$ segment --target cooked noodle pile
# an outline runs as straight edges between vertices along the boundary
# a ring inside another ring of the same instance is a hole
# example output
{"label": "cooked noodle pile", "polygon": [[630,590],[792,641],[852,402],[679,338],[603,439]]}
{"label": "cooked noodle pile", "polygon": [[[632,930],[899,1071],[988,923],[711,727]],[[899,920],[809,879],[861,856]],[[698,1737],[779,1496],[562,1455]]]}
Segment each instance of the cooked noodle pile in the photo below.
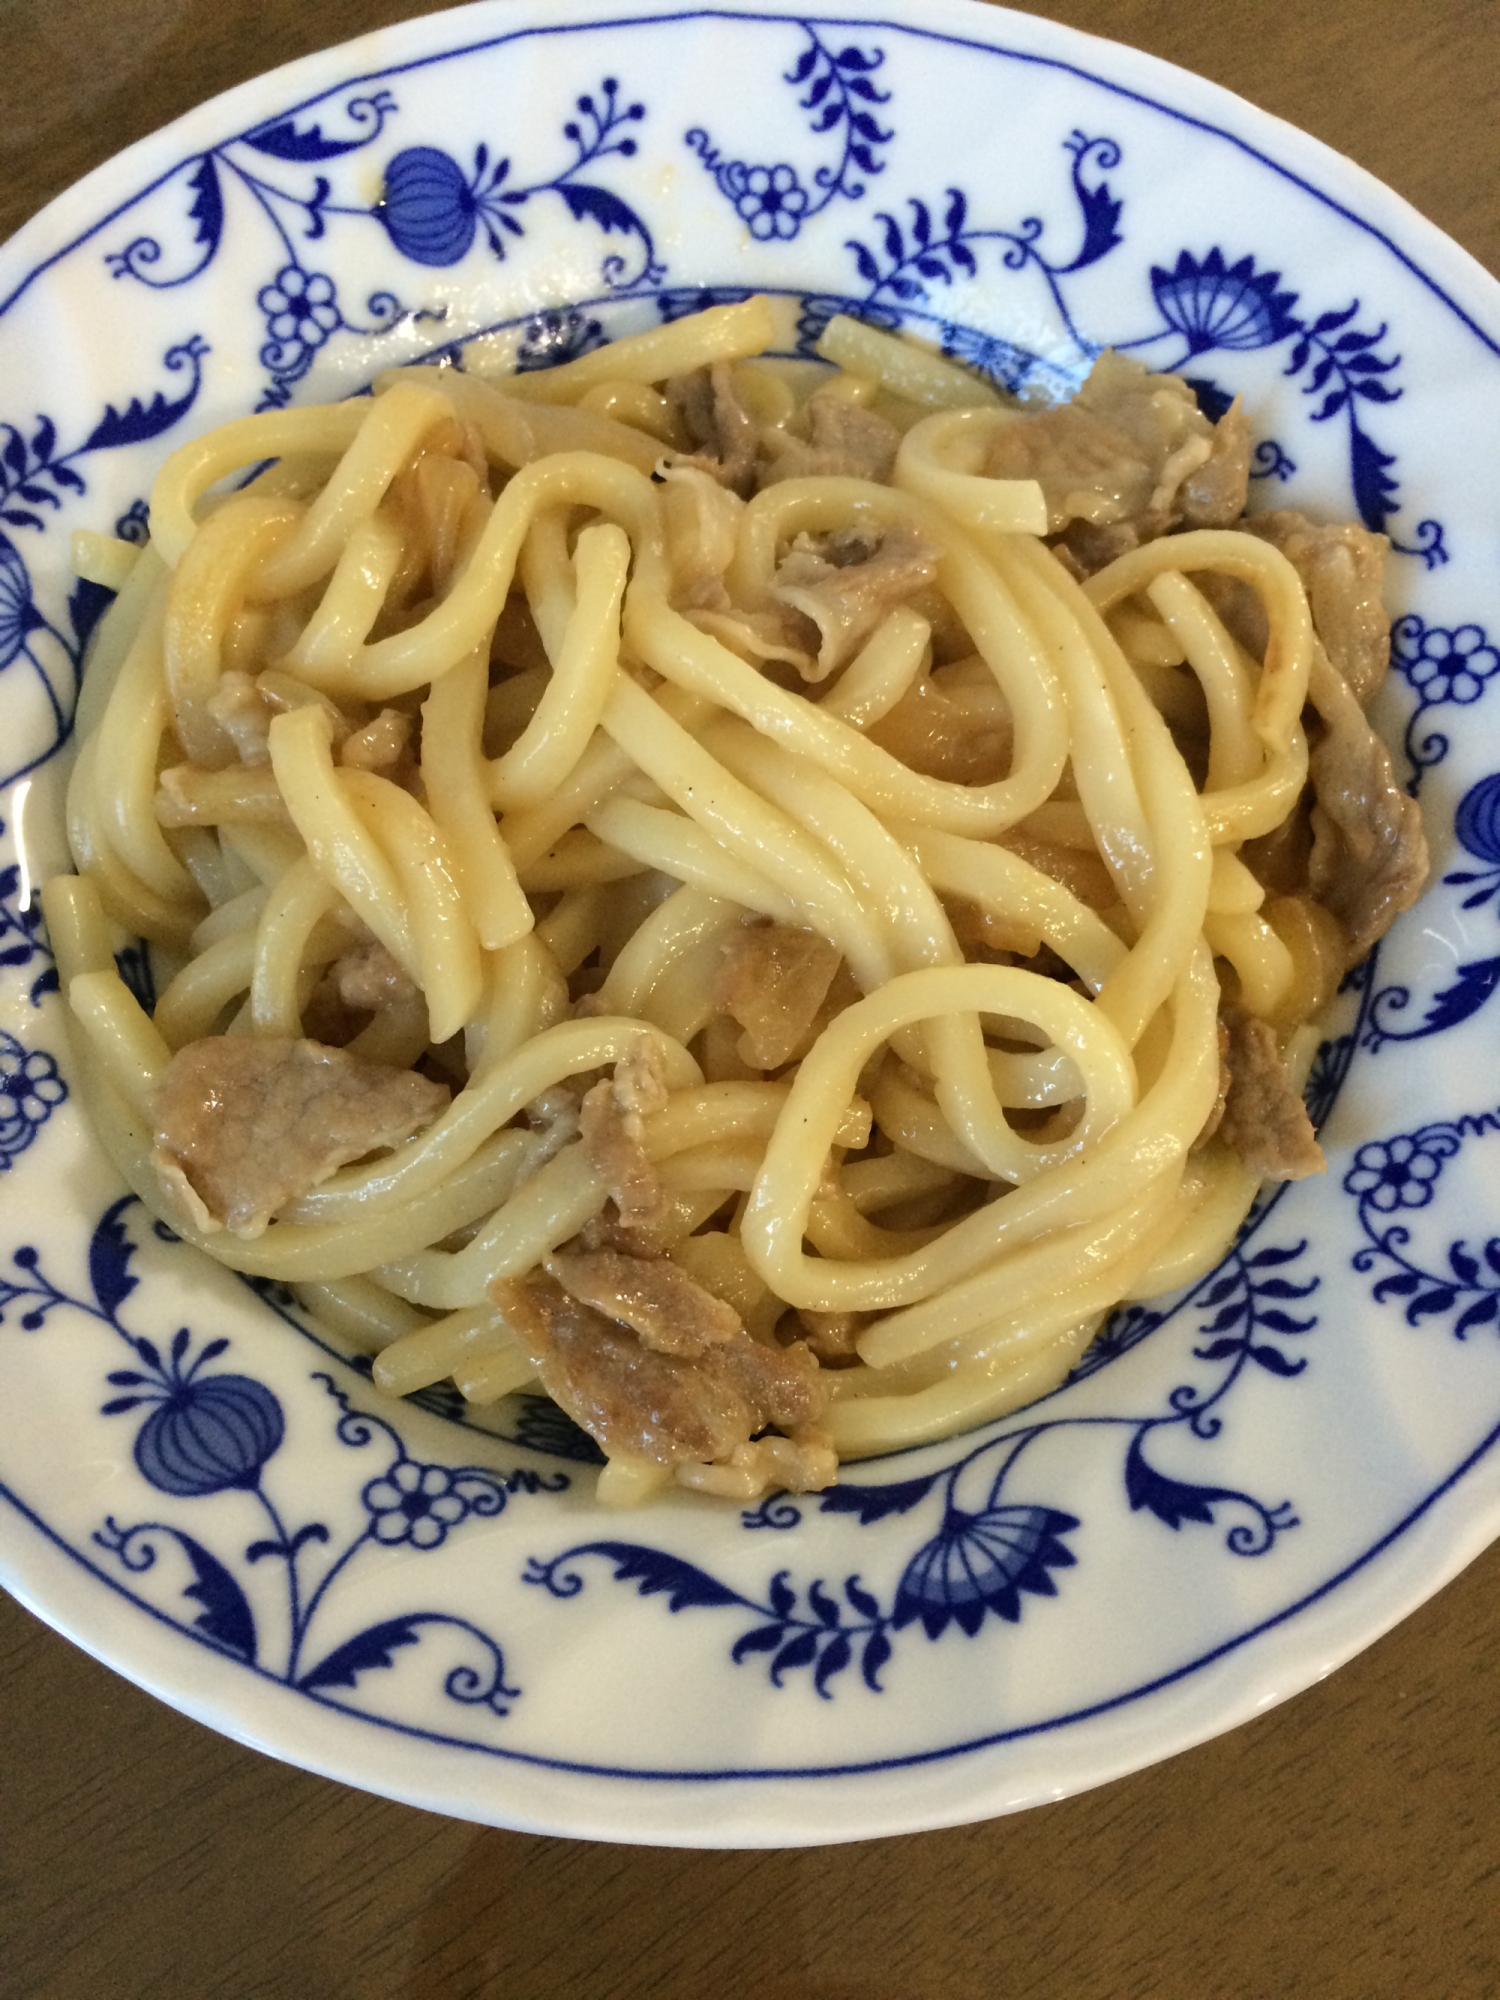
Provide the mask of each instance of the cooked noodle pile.
{"label": "cooked noodle pile", "polygon": [[[80,568],[119,589],[87,670],[68,814],[77,872],[43,895],[97,1127],[133,1189],[179,1232],[234,1269],[285,1281],[310,1311],[376,1355],[375,1380],[397,1394],[450,1378],[477,1404],[539,1384],[604,1445],[603,1495],[637,1499],[667,1481],[737,1498],[831,1483],[839,1459],[936,1438],[1000,1413],[1059,1382],[1115,1304],[1180,1285],[1220,1257],[1260,1183],[1322,1166],[1299,1093],[1325,999],[1422,882],[1422,832],[1363,713],[1386,662],[1379,537],[1243,510],[1249,439],[1238,405],[1212,426],[1182,384],[1106,354],[1072,406],[1021,410],[924,350],[835,319],[817,364],[771,361],[772,309],[755,299],[619,342],[550,372],[492,381],[449,368],[396,371],[368,399],[242,418],[178,451],[156,482],[147,550],[80,536]],[[114,952],[133,935],[152,941],[160,998],[148,1017],[118,975]]]}

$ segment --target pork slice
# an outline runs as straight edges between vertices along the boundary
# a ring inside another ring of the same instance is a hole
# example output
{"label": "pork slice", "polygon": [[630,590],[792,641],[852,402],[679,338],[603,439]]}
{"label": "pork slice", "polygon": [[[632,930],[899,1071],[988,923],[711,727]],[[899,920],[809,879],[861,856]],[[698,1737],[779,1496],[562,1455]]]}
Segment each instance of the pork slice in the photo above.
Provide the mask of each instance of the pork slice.
{"label": "pork slice", "polygon": [[722,485],[747,499],[754,492],[760,433],[755,419],[739,399],[730,364],[719,362],[667,380],[664,392],[699,449],[695,454],[679,457],[675,462],[706,471]]}
{"label": "pork slice", "polygon": [[1382,599],[1387,538],[1353,523],[1317,525],[1295,510],[1279,510],[1246,517],[1241,526],[1279,548],[1297,569],[1306,589],[1315,628],[1336,673],[1346,683],[1360,707],[1366,707],[1385,676],[1389,659],[1389,620]]}
{"label": "pork slice", "polygon": [[810,1350],[798,1344],[784,1349],[758,1344],[742,1331],[690,1358],[651,1350],[627,1329],[572,1296],[550,1276],[494,1281],[489,1293],[550,1394],[611,1456],[629,1456],[669,1465],[720,1460],[770,1425],[797,1429],[813,1423],[826,1409],[829,1393]]}
{"label": "pork slice", "polygon": [[818,632],[817,667],[820,680],[844,664],[892,610],[932,584],[937,578],[939,552],[912,528],[901,523],[873,533],[858,529],[841,530],[818,543],[802,535],[778,566],[772,596],[809,620]]}
{"label": "pork slice", "polygon": [[416,1073],[362,1061],[346,1051],[307,1040],[212,1036],[186,1044],[168,1063],[153,1095],[154,1164],[163,1181],[183,1199],[197,1227],[209,1231],[225,1228],[244,1239],[260,1235],[278,1209],[327,1179],[338,1167],[411,1138],[434,1120],[450,1102],[448,1089]]}
{"label": "pork slice", "polygon": [[388,949],[372,936],[336,960],[330,970],[339,999],[349,1008],[375,1013],[406,1003],[417,997],[417,985]]}
{"label": "pork slice", "polygon": [[[1018,414],[997,430],[985,469],[994,478],[1038,480],[1047,502],[1050,532],[1061,533],[1073,523],[1119,531],[1096,547],[1085,538],[1081,548],[1070,535],[1068,546],[1087,569],[1163,532],[1184,517],[1183,485],[1210,464],[1215,454],[1215,430],[1199,410],[1193,393],[1179,377],[1153,374],[1129,358],[1108,351],[1100,356],[1073,402],[1049,409]],[[1232,432],[1219,448],[1227,462],[1234,456]]]}
{"label": "pork slice", "polygon": [[1391,752],[1373,730],[1354,693],[1321,650],[1316,649],[1308,694],[1325,728],[1308,761],[1314,799],[1308,885],[1313,897],[1339,921],[1347,936],[1347,965],[1357,964],[1420,892],[1429,871],[1429,856],[1419,806],[1397,783]]}
{"label": "pork slice", "polygon": [[801,1051],[828,996],[841,962],[837,947],[814,930],[772,923],[749,925],[736,932],[727,945],[715,988],[715,1004],[743,1027],[742,1050],[745,1060],[758,1069],[778,1069]]}
{"label": "pork slice", "polygon": [[768,429],[761,440],[764,464],[759,481],[761,488],[793,477],[851,477],[882,484],[889,484],[900,443],[900,432],[883,417],[840,396],[817,394],[809,400],[802,415],[807,437]]}
{"label": "pork slice", "polygon": [[642,1258],[611,1249],[564,1249],[545,1260],[544,1268],[574,1300],[631,1329],[651,1351],[691,1359],[745,1331],[739,1315],[672,1260],[659,1256]]}
{"label": "pork slice", "polygon": [[595,1085],[584,1095],[579,1110],[579,1128],[586,1159],[600,1177],[617,1208],[620,1221],[628,1229],[649,1229],[661,1219],[666,1203],[658,1173],[644,1151],[644,1118],[665,1106],[668,1096],[663,1066],[656,1044],[644,1036],[636,1049],[616,1063],[613,1077]]}
{"label": "pork slice", "polygon": [[1316,1138],[1303,1099],[1292,1083],[1274,1033],[1266,1022],[1238,1007],[1223,1008],[1221,1018],[1228,1037],[1227,1055],[1222,1058],[1230,1076],[1216,1136],[1266,1181],[1297,1180],[1325,1170],[1327,1163]]}

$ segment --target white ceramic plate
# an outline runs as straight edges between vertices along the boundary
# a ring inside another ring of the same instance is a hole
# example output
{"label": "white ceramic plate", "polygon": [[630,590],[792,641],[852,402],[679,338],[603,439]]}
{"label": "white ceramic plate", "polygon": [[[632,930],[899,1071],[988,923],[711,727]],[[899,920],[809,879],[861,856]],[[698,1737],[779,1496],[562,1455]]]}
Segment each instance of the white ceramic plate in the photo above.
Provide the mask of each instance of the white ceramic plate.
{"label": "white ceramic plate", "polygon": [[[444,1812],[557,1833],[699,1845],[810,1843],[959,1822],[1065,1794],[1172,1753],[1305,1686],[1409,1611],[1500,1529],[1500,1246],[1494,1212],[1500,888],[1500,577],[1493,556],[1500,459],[1500,293],[1469,259],[1349,162],[1200,80],[1033,18],[930,0],[821,22],[771,10],[676,11],[506,0],[376,33],[221,97],[88,177],[0,254],[0,639],[6,872],[0,876],[0,1576],[45,1619],[132,1678],[215,1727],[310,1768]],[[740,1511],[682,1496],[632,1517],[595,1509],[585,1443],[541,1403],[505,1405],[488,1435],[443,1403],[392,1408],[287,1310],[157,1234],[100,1162],[76,1109],[30,883],[60,860],[56,772],[94,592],[69,585],[68,533],[80,524],[138,533],[154,466],[189,432],[258,406],[343,393],[389,362],[458,347],[482,332],[532,366],[700,304],[762,287],[797,297],[804,341],[838,308],[910,329],[1008,384],[1071,385],[1106,342],[1246,400],[1257,437],[1257,496],[1383,527],[1392,539],[1397,656],[1381,713],[1429,813],[1434,883],[1352,991],[1315,1077],[1331,1171],[1268,1204],[1226,1266],[1171,1309],[1124,1314],[1061,1393],[966,1439],[861,1467],[829,1495]]]}

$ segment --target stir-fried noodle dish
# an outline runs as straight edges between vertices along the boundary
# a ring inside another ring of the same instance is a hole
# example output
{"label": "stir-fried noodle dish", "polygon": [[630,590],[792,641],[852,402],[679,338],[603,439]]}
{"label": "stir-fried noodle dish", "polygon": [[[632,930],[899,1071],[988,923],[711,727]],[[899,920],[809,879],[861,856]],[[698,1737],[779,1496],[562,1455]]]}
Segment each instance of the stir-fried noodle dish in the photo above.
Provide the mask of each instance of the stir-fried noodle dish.
{"label": "stir-fried noodle dish", "polygon": [[[375,1383],[397,1395],[450,1379],[476,1405],[540,1386],[604,1448],[601,1496],[628,1502],[670,1483],[739,1500],[830,1485],[841,1460],[944,1437],[1055,1387],[1117,1304],[1182,1286],[1221,1257],[1260,1186],[1323,1167],[1301,1093],[1326,1000],[1423,883],[1422,827],[1364,713],[1388,659],[1380,536],[1282,511],[1245,516],[1250,433],[1238,403],[1211,424],[1185,383],[1106,352],[1070,405],[1018,405],[929,351],[843,318],[828,324],[817,362],[776,359],[777,314],[755,298],[624,339],[547,372],[485,377],[481,363],[392,371],[369,398],[240,418],[178,450],[155,483],[146,549],[80,534],[79,570],[118,591],[87,665],[67,819],[77,871],[43,894],[94,1124],[131,1187],[172,1229],[237,1271],[275,1279],[373,1362]],[[159,997],[148,1015],[116,969],[126,940],[149,939]]]}

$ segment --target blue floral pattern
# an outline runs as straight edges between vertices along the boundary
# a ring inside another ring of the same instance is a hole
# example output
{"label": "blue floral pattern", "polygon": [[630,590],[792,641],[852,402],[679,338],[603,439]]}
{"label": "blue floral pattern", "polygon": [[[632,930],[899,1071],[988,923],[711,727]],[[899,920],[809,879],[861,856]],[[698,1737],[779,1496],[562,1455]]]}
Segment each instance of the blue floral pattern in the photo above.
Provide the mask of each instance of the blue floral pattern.
{"label": "blue floral pattern", "polygon": [[[20,800],[6,805],[0,871],[0,968],[11,1010],[0,1052],[0,1170],[20,1246],[0,1290],[6,1340],[34,1355],[66,1343],[32,1339],[55,1314],[110,1352],[114,1367],[76,1372],[77,1417],[119,1443],[121,1487],[72,1534],[68,1555],[234,1666],[381,1724],[491,1752],[532,1726],[540,1658],[595,1636],[574,1600],[608,1598],[600,1570],[693,1617],[622,1616],[603,1681],[629,1707],[642,1660],[713,1662],[708,1698],[754,1703],[770,1760],[778,1718],[810,1695],[829,1738],[880,1689],[882,1721],[935,1665],[1060,1649],[1125,1563],[1165,1600],[1232,1577],[1257,1618],[1284,1615],[1284,1578],[1321,1567],[1334,1487],[1315,1464],[1262,1452],[1265,1416],[1324,1410],[1354,1259],[1404,1349],[1412,1328],[1500,1326],[1500,1245],[1464,1182],[1500,1114],[1463,1111],[1473,1019],[1500,980],[1500,949],[1472,943],[1500,907],[1500,782],[1486,747],[1497,610],[1470,524],[1424,518],[1427,489],[1446,495],[1416,418],[1432,406],[1432,311],[1459,326],[1437,284],[1381,250],[1343,264],[1305,246],[1286,208],[1234,198],[1185,228],[1151,174],[1150,129],[1178,115],[1056,63],[1042,128],[1020,55],[993,103],[1026,124],[1023,172],[923,145],[922,31],[893,23],[715,16],[715,31],[740,36],[756,119],[733,144],[726,82],[684,92],[643,53],[651,22],[558,30],[536,110],[505,87],[438,98],[452,52],[366,76],[325,67],[322,94],[228,136],[205,117],[58,258],[123,331],[84,395],[21,355],[0,409],[0,668],[26,722],[6,740],[11,779],[47,761],[66,737],[84,644],[109,594],[61,582],[68,531],[106,526],[139,544],[154,469],[191,423],[358,386],[386,360],[462,363],[469,339],[486,337],[486,366],[553,367],[627,333],[767,286],[789,301],[803,356],[836,311],[911,332],[1008,390],[1067,394],[1105,344],[1184,370],[1211,417],[1241,393],[1278,431],[1256,440],[1252,474],[1289,504],[1343,500],[1402,549],[1389,707],[1441,854],[1450,812],[1460,854],[1427,907],[1431,926],[1464,940],[1431,1002],[1359,968],[1307,1088],[1317,1119],[1371,1049],[1451,1032],[1457,1062],[1404,1069],[1394,1047],[1376,1081],[1418,1076],[1434,1100],[1358,1133],[1327,1186],[1264,1199],[1230,1260],[1179,1299],[1118,1312],[1059,1396],[953,1444],[853,1475],[818,1500],[777,1495],[697,1540],[692,1499],[628,1524],[592,1513],[580,1490],[598,1451],[543,1398],[518,1398],[480,1419],[440,1387],[385,1417],[363,1364],[276,1346],[178,1326],[172,1279],[135,1289],[143,1261],[190,1254],[124,1234],[133,1210],[89,1195],[76,1240],[22,1206],[70,1139],[48,997],[56,981],[16,839]],[[1251,1636],[1249,1615],[1165,1664],[1175,1674]],[[50,281],[40,264],[0,300],[11,327]],[[494,1587],[481,1610],[445,1581],[474,1560]],[[149,1000],[150,958],[132,945],[120,968]],[[307,1503],[299,1469],[316,1457],[331,1504]],[[1419,1343],[1467,1366],[1488,1341]],[[306,1329],[288,1295],[257,1285],[265,1307]],[[1001,1721],[1018,1732],[1072,1725],[1046,1713]],[[1146,1700],[1144,1684],[1101,1687],[1101,1702]],[[654,1780],[684,1775],[672,1758],[641,1755]],[[1384,948],[1403,967],[1407,925]]]}
{"label": "blue floral pattern", "polygon": [[[360,1524],[343,1540],[321,1519],[290,1526],[274,1501],[267,1473],[288,1439],[281,1400],[255,1377],[213,1368],[231,1346],[222,1335],[195,1346],[189,1328],[179,1328],[167,1348],[126,1328],[121,1312],[140,1282],[131,1267],[136,1248],[125,1223],[135,1199],[127,1194],[100,1216],[88,1249],[89,1295],[74,1295],[45,1276],[38,1251],[26,1245],[13,1252],[14,1278],[0,1278],[0,1324],[13,1314],[21,1330],[36,1334],[59,1310],[85,1315],[110,1330],[130,1351],[131,1365],[110,1370],[102,1415],[115,1418],[144,1410],[132,1451],[144,1484],[178,1503],[241,1496],[271,1530],[228,1555],[237,1533],[233,1514],[216,1513],[214,1535],[190,1533],[177,1519],[105,1520],[93,1540],[132,1577],[153,1579],[153,1608],[187,1633],[304,1692],[363,1709],[362,1675],[392,1666],[398,1650],[442,1637],[450,1663],[441,1683],[448,1698],[505,1718],[521,1690],[508,1682],[502,1646],[468,1617],[429,1607],[377,1622],[323,1651],[316,1642],[351,1563],[367,1549],[434,1551],[468,1520],[497,1518],[516,1494],[560,1493],[571,1484],[568,1474],[418,1462],[391,1422],[355,1408],[329,1374],[317,1374],[340,1413],[333,1427],[337,1442],[350,1449],[384,1451],[388,1463],[359,1488]],[[268,1560],[282,1570],[288,1638],[281,1660],[270,1654],[244,1572]],[[61,1089],[53,1068],[30,1077],[31,1099],[15,1085],[15,1103],[51,1111],[50,1083]],[[5,1165],[6,1126],[0,1121],[0,1158]]]}
{"label": "blue floral pattern", "polygon": [[805,185],[796,167],[786,162],[753,165],[740,160],[724,160],[704,127],[689,128],[684,142],[695,151],[755,240],[789,240],[840,197],[857,202],[867,191],[862,176],[873,177],[884,171],[879,151],[896,136],[879,122],[877,108],[889,105],[892,93],[875,81],[885,62],[884,51],[847,44],[834,51],[811,22],[802,22],[807,44],[783,80],[800,90],[799,107],[811,114],[810,129],[815,136],[831,136],[842,148],[834,164],[819,164]]}
{"label": "blue floral pattern", "polygon": [[504,261],[507,243],[526,234],[518,211],[544,193],[559,196],[572,220],[634,239],[633,257],[610,251],[602,258],[601,276],[613,292],[660,279],[652,232],[636,211],[608,187],[584,175],[612,156],[628,159],[637,149],[629,130],[646,116],[643,103],[622,101],[618,81],[606,77],[598,93],[582,93],[562,132],[574,151],[574,159],[545,181],[513,182],[511,160],[478,143],[470,174],[446,151],[431,145],[404,146],[386,162],[380,198],[373,204],[338,199],[331,174],[314,170],[374,145],[400,110],[391,91],[349,96],[339,108],[343,132],[286,118],[257,128],[188,161],[178,177],[185,200],[186,245],[173,258],[156,234],[142,233],[105,257],[111,273],[163,291],[190,285],[219,253],[228,219],[226,191],[237,192],[270,231],[281,261],[256,296],[267,334],[259,357],[268,377],[259,408],[282,406],[335,334],[385,335],[411,320],[442,320],[445,309],[408,308],[389,290],[372,291],[353,318],[332,274],[305,261],[299,244],[325,238],[335,217],[374,219],[403,258],[419,266],[447,267],[462,261],[481,232],[496,259]]}
{"label": "blue floral pattern", "polygon": [[[1223,1266],[1175,1307],[1158,1311],[1147,1330],[1154,1331],[1176,1312],[1207,1312],[1191,1354],[1212,1373],[1171,1389],[1165,1411],[1151,1415],[1032,1416],[1004,1425],[937,1471],[874,1485],[846,1477],[819,1498],[820,1513],[852,1517],[865,1527],[937,1508],[937,1526],[910,1554],[887,1606],[854,1573],[832,1588],[822,1576],[796,1586],[787,1569],[778,1569],[756,1598],[678,1556],[638,1543],[612,1539],[581,1543],[527,1564],[526,1579],[564,1602],[581,1596],[585,1557],[613,1564],[613,1581],[635,1583],[639,1596],[665,1595],[669,1610],[726,1609],[758,1619],[729,1648],[735,1665],[762,1654],[774,1687],[806,1668],[820,1697],[856,1658],[865,1687],[877,1694],[898,1633],[918,1623],[930,1642],[952,1628],[974,1639],[990,1614],[1010,1627],[1020,1622],[1025,1594],[1056,1597],[1055,1572],[1079,1560],[1064,1538],[1083,1527],[1078,1517],[1046,1502],[1008,1500],[1005,1490],[1023,1457],[1040,1440],[1077,1427],[1099,1441],[1124,1438],[1123,1489],[1128,1507],[1172,1530],[1227,1521],[1224,1546],[1238,1557],[1263,1556],[1299,1520],[1289,1500],[1268,1504],[1238,1487],[1175,1477],[1148,1455],[1150,1439],[1174,1431],[1209,1446],[1223,1433],[1225,1405],[1248,1370],[1287,1380],[1303,1374],[1307,1358],[1284,1346],[1314,1330],[1318,1319],[1291,1310],[1316,1292],[1321,1280],[1291,1274],[1308,1247],[1305,1240],[1292,1246],[1238,1247]],[[746,1529],[792,1530],[802,1525],[804,1504],[775,1494],[742,1517]],[[959,1498],[981,1472],[988,1478],[980,1506],[964,1506]],[[1119,1336],[1119,1352],[1143,1336]]]}
{"label": "blue floral pattern", "polygon": [[1414,1250],[1410,1217],[1433,1206],[1439,1180],[1467,1141],[1500,1131],[1500,1113],[1488,1112],[1435,1123],[1359,1147],[1344,1180],[1345,1191],[1357,1200],[1359,1220],[1368,1242],[1352,1259],[1357,1272],[1384,1271],[1371,1290],[1376,1302],[1403,1301],[1405,1323],[1416,1328],[1424,1319],[1455,1316],[1452,1330],[1460,1340],[1476,1329],[1500,1323],[1500,1236],[1490,1236],[1475,1246],[1462,1238],[1447,1241],[1445,1263],[1437,1268]]}
{"label": "blue floral pattern", "polygon": [[[1455,1027],[1477,1013],[1500,985],[1499,953],[1456,964],[1452,983],[1434,993],[1419,1021],[1409,1017],[1413,996],[1409,985],[1394,983],[1375,992],[1363,1030],[1363,1045],[1372,1052],[1390,1044],[1424,1039]],[[1465,912],[1477,911],[1500,896],[1500,774],[1490,774],[1471,787],[1461,800],[1454,816],[1454,833],[1460,844],[1484,865],[1479,869],[1454,869],[1443,876],[1442,885],[1465,890],[1459,906]],[[1459,670],[1479,692],[1489,675],[1482,668],[1489,646],[1476,643],[1461,655],[1439,655],[1473,662]],[[1413,791],[1426,767],[1447,755],[1447,739],[1429,735],[1421,745],[1427,763],[1414,763]],[[1459,678],[1443,669],[1443,686]],[[1479,633],[1479,627],[1460,628],[1460,634]],[[1458,635],[1442,633],[1445,640]]]}

